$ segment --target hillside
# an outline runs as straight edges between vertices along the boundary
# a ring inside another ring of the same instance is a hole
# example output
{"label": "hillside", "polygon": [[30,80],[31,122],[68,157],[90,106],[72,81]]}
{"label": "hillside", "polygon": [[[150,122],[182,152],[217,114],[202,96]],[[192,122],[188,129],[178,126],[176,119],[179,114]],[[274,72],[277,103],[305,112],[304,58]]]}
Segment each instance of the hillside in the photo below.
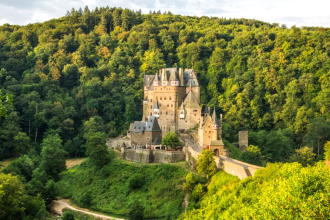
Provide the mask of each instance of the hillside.
{"label": "hillside", "polygon": [[183,214],[180,219],[185,220],[216,219],[289,219],[330,219],[330,198],[329,194],[330,190],[330,175],[329,168],[325,167],[323,162],[311,167],[303,167],[297,163],[287,163],[285,164],[270,164],[265,168],[258,171],[255,176],[241,181],[222,172],[219,172],[213,176],[207,187],[208,191],[201,199],[198,207]]}
{"label": "hillside", "polygon": [[[38,143],[50,129],[60,135],[63,141],[65,150],[72,156],[82,156],[85,151],[82,136],[82,124],[92,116],[101,116],[108,136],[115,136],[126,132],[129,122],[140,119],[142,110],[142,79],[145,74],[152,74],[162,66],[176,66],[194,68],[201,83],[202,103],[217,107],[218,111],[224,113],[224,137],[231,141],[237,141],[237,131],[242,129],[274,131],[280,139],[289,139],[280,150],[281,154],[273,156],[272,146],[259,146],[265,157],[277,161],[287,159],[294,149],[306,144],[313,148],[318,155],[322,155],[322,146],[329,137],[329,87],[330,56],[329,45],[330,30],[326,28],[287,28],[254,20],[180,16],[169,14],[147,14],[116,8],[99,8],[93,11],[86,8],[82,10],[72,10],[67,16],[42,23],[32,24],[26,26],[0,25],[0,88],[3,94],[11,94],[15,105],[9,110],[6,118],[0,120],[0,157],[7,158],[28,151],[16,147],[13,139],[22,132],[32,141]],[[252,144],[261,145],[256,139]],[[269,138],[262,134],[261,138]]]}
{"label": "hillside", "polygon": [[61,180],[57,184],[60,197],[72,199],[77,205],[106,213],[124,216],[128,215],[134,205],[139,204],[144,210],[144,215],[146,218],[159,219],[175,219],[183,210],[183,200],[184,194],[182,185],[186,174],[186,170],[178,165],[170,165],[162,164],[146,165],[124,161],[117,159],[99,170],[92,166],[87,162],[72,168],[63,173]]}
{"label": "hillside", "polygon": [[[113,159],[105,144],[106,138],[126,134],[130,122],[141,119],[143,96],[143,79],[145,74],[153,74],[162,67],[194,68],[201,86],[201,102],[215,108],[224,115],[222,137],[231,157],[264,166],[268,163],[281,162],[300,162],[289,164],[271,164],[255,177],[240,181],[220,173],[209,182],[208,175],[195,178],[193,174],[186,175],[197,185],[189,188],[193,196],[190,210],[180,218],[187,219],[226,216],[254,218],[253,214],[266,218],[328,218],[329,196],[329,171],[314,163],[330,156],[330,79],[330,28],[295,27],[289,28],[256,20],[207,17],[196,17],[155,13],[146,14],[119,8],[97,8],[91,11],[87,7],[83,10],[71,10],[65,17],[23,26],[5,24],[0,26],[0,161],[16,157],[7,167],[1,168],[0,185],[6,188],[0,192],[0,219],[51,219],[48,211],[51,202],[59,195],[72,198],[78,204],[105,212],[126,215],[130,209],[141,210],[141,204],[147,217],[174,218],[180,215],[182,209],[184,169],[176,166],[166,165],[147,166],[128,163]],[[243,129],[249,130],[249,145],[244,152],[236,148],[237,132]],[[65,159],[87,156],[92,165],[87,162],[66,171]],[[281,215],[283,207],[288,209]]]}

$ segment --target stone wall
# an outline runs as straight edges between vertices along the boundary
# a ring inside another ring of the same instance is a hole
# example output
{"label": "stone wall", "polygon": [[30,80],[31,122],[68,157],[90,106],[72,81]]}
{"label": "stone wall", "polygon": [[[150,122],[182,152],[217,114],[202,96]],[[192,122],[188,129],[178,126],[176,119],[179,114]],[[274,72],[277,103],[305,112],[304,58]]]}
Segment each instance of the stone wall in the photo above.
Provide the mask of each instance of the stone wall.
{"label": "stone wall", "polygon": [[152,159],[152,155],[151,150],[145,149],[130,149],[122,148],[121,151],[121,155],[123,158],[124,159],[137,162],[144,163],[150,163],[150,162]]}
{"label": "stone wall", "polygon": [[[259,169],[264,168],[255,165],[246,163],[238,160],[233,159],[229,157],[223,156],[219,155],[221,156],[214,156],[214,159],[218,168],[224,170],[225,172],[238,177],[238,178],[243,179],[250,176],[253,176],[255,172]],[[192,147],[189,146],[184,148],[184,151],[186,155],[186,160],[189,160],[189,158],[193,158],[197,160],[200,153],[192,148]]]}
{"label": "stone wall", "polygon": [[172,163],[182,161],[186,160],[185,159],[185,154],[181,151],[169,151],[159,150],[139,149],[133,149],[121,148],[121,154],[122,158],[128,160],[143,163]]}
{"label": "stone wall", "polygon": [[181,151],[167,151],[159,150],[155,150],[153,151],[154,161],[152,162],[159,163],[172,163],[176,162],[183,161],[185,160],[185,156],[183,152]]}

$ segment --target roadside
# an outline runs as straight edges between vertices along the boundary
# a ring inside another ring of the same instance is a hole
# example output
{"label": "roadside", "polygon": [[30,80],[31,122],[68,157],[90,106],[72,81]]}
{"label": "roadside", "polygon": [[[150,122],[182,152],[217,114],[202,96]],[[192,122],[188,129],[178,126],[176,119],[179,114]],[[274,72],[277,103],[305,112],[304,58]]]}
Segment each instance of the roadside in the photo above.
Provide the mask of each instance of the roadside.
{"label": "roadside", "polygon": [[55,200],[52,202],[51,209],[52,212],[58,215],[62,215],[63,211],[63,209],[68,209],[86,214],[94,217],[99,219],[116,220],[125,220],[122,218],[114,217],[100,213],[94,211],[88,210],[90,209],[81,208],[75,205],[71,204],[69,200],[63,199],[59,199],[61,200]]}

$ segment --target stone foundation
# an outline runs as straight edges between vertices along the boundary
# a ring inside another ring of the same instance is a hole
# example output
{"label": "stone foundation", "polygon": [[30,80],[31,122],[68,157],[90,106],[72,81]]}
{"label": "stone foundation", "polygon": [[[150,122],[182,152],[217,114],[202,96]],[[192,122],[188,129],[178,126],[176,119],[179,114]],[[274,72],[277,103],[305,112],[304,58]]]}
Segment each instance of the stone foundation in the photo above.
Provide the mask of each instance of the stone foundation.
{"label": "stone foundation", "polygon": [[185,159],[185,154],[181,151],[169,151],[159,150],[139,149],[133,149],[121,148],[121,155],[123,159],[142,163],[173,163],[186,160]]}

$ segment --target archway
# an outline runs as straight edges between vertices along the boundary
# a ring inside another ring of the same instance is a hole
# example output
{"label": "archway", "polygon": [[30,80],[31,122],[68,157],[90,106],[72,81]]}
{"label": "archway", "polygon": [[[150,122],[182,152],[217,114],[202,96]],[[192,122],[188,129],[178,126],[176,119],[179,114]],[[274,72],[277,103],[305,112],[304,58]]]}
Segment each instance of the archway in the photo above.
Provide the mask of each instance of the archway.
{"label": "archway", "polygon": [[213,152],[215,156],[219,156],[219,150],[218,149],[214,149]]}

